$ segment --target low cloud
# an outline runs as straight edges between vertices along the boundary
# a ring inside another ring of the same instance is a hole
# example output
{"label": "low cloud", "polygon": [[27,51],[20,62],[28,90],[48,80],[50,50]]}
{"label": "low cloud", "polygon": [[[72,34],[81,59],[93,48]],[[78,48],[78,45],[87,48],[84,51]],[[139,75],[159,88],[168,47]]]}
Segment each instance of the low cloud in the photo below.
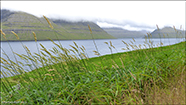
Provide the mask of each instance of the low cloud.
{"label": "low cloud", "polygon": [[53,15],[47,15],[49,18],[54,19],[59,19],[71,22],[87,21],[93,22],[100,26],[101,27],[118,27],[129,30],[142,31],[140,30],[153,31],[156,27],[156,25],[152,25],[144,23],[138,23],[134,21],[128,20],[123,20],[125,19],[121,20],[108,18],[99,18],[95,17],[81,16],[69,16],[71,15],[67,16],[68,15],[64,16],[60,16],[56,14],[57,15],[51,14]]}
{"label": "low cloud", "polygon": [[148,25],[144,23],[140,24],[141,23],[137,23],[129,20],[122,20],[118,21],[112,20],[105,20],[99,21],[98,19],[97,24],[101,26],[99,27],[118,27],[130,30],[140,31],[143,30],[151,31],[155,29],[156,28],[155,24],[154,26],[149,24],[150,25]]}

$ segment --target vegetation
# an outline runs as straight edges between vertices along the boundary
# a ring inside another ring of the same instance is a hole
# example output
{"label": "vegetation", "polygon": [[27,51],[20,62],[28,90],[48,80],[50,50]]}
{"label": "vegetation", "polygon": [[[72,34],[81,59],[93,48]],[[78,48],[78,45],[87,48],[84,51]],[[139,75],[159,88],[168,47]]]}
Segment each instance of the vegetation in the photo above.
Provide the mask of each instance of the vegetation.
{"label": "vegetation", "polygon": [[[96,49],[95,54],[99,56],[94,58],[89,58],[84,47],[79,45],[74,42],[74,45],[70,45],[71,49],[64,48],[60,42],[56,43],[51,40],[56,47],[52,49],[46,49],[42,44],[38,44],[36,34],[33,33],[36,45],[40,45],[43,49],[39,50],[38,48],[38,53],[31,54],[28,48],[23,45],[28,55],[21,55],[14,52],[15,58],[18,57],[22,58],[26,62],[18,62],[20,61],[13,62],[4,52],[8,59],[1,58],[1,66],[9,72],[1,71],[1,75],[5,77],[0,79],[2,84],[1,91],[1,102],[4,103],[10,102],[26,104],[74,104],[72,105],[79,104],[130,104],[185,104],[185,81],[186,79],[184,75],[185,71],[185,42],[183,42],[173,45],[162,47],[162,43],[160,40],[160,47],[154,49],[150,37],[146,38],[146,43],[142,45],[137,46],[134,39],[129,43],[123,42],[127,47],[122,49],[129,52],[113,54],[112,51],[117,49],[112,44],[112,42],[105,42],[112,53],[109,55],[101,56],[94,40],[94,36],[89,25],[88,27]],[[21,66],[27,66],[36,69],[27,73]],[[15,75],[11,77],[6,77],[7,73]],[[20,42],[19,37],[16,33],[12,32]],[[2,35],[6,40],[6,35],[1,30]],[[141,49],[143,45],[145,47],[149,46],[149,49]],[[46,19],[51,28],[53,27],[46,17]],[[134,49],[134,52],[129,50]]]}

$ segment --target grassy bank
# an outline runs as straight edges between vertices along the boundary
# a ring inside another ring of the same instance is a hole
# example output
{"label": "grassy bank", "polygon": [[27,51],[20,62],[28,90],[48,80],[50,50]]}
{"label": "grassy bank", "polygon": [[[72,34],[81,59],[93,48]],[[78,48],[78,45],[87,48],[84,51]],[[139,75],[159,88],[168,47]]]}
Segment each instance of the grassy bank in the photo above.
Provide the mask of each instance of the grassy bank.
{"label": "grassy bank", "polygon": [[[35,33],[33,33],[38,52],[32,54],[28,48],[24,45],[16,33],[12,32],[20,42],[27,53],[26,55],[22,54],[22,55],[16,53],[11,49],[14,54],[15,59],[19,57],[25,62],[13,61],[3,52],[8,59],[1,58],[1,66],[8,71],[0,71],[4,78],[1,78],[1,103],[4,104],[8,103],[19,104],[44,104],[48,105],[57,104],[108,104],[112,105],[117,104],[184,104],[185,102],[185,62],[185,42],[183,42],[173,45],[162,47],[163,44],[160,39],[159,47],[154,48],[150,39],[150,37],[146,38],[146,43],[139,45],[135,45],[135,39],[131,40],[129,44],[123,41],[123,45],[127,47],[122,49],[128,52],[113,54],[113,50],[117,51],[111,42],[105,42],[110,50],[110,55],[101,56],[94,40],[90,26],[88,26],[96,51],[92,51],[99,57],[89,58],[84,47],[76,44],[72,45],[70,49],[64,48],[61,43],[57,43],[51,40],[51,42],[56,46],[51,49],[47,49],[42,44],[38,43]],[[34,68],[32,72],[27,72],[23,67]],[[2,35],[6,40],[6,35],[1,31]],[[6,77],[8,73],[13,77]],[[148,49],[142,49],[142,47],[148,47]],[[42,47],[40,50],[38,46]],[[50,23],[48,24],[52,27]]]}
{"label": "grassy bank", "polygon": [[[31,104],[53,104],[61,103],[66,104],[99,104],[142,104],[159,103],[163,102],[162,97],[159,101],[155,102],[154,101],[158,100],[158,94],[166,94],[167,98],[166,99],[168,100],[170,95],[178,88],[171,88],[170,85],[172,84],[176,84],[176,79],[180,80],[179,77],[182,76],[182,84],[180,84],[181,93],[177,96],[182,96],[183,101],[179,99],[179,103],[184,103],[184,97],[183,93],[185,93],[184,87],[185,76],[184,78],[185,68],[185,42],[165,47],[152,48],[148,49],[141,49],[129,52],[113,54],[99,57],[93,58],[89,58],[85,55],[80,57],[85,58],[81,60],[66,53],[71,50],[62,49],[66,55],[60,56],[67,61],[59,62],[61,58],[54,57],[51,53],[51,60],[47,59],[46,61],[42,58],[45,54],[41,55],[38,54],[38,58],[30,54],[30,56],[27,56],[30,61],[35,61],[30,64],[37,65],[36,61],[42,59],[41,63],[48,64],[44,67],[36,69],[30,72],[15,76],[1,79],[2,84],[1,93],[2,97],[2,102],[11,101],[23,102],[26,104],[30,103]],[[87,51],[82,49],[84,48],[79,46],[74,43],[73,50],[77,55],[82,53]],[[112,50],[114,50],[114,45],[112,49],[112,44],[110,43],[109,45]],[[43,49],[49,56],[51,52],[47,53],[47,49]],[[172,101],[165,101],[171,104],[173,103]],[[99,55],[99,53],[95,51],[95,54]],[[79,52],[81,48],[82,52]],[[49,63],[53,65],[49,65]]]}

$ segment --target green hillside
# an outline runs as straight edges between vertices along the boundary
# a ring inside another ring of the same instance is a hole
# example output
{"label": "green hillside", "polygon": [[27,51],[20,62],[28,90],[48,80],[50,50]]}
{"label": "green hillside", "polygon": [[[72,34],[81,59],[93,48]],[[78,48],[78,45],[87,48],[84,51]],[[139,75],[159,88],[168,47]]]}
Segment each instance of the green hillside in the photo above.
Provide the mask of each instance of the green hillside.
{"label": "green hillside", "polygon": [[62,20],[53,20],[54,23],[62,27],[70,33],[74,34],[75,36],[73,37],[76,37],[78,39],[79,36],[81,36],[86,39],[90,39],[90,32],[88,26],[87,28],[88,23],[89,25],[91,28],[91,29],[93,32],[94,37],[98,39],[110,38],[114,38],[114,37],[110,35],[101,28],[96,24],[92,22],[70,22]]}
{"label": "green hillside", "polygon": [[164,27],[164,28],[157,30],[159,29],[154,30],[151,34],[153,39],[154,38],[161,38],[159,37],[164,38],[181,38],[185,37],[185,32],[181,30],[176,29],[176,31],[174,28],[170,27]]}
{"label": "green hillside", "polygon": [[144,37],[145,34],[140,31],[131,31],[120,28],[103,28],[107,33],[117,38],[139,38],[142,37],[140,38]]}
{"label": "green hillside", "polygon": [[[32,32],[35,32],[38,40],[48,40],[48,38],[50,38],[54,40],[57,39],[56,34],[60,40],[64,40],[81,39],[92,39],[92,38],[88,29],[88,23],[92,29],[93,33],[95,39],[100,39],[115,38],[104,31],[97,25],[95,23],[89,22],[78,22],[82,24],[79,24],[75,26],[70,26],[74,24],[67,21],[65,25],[59,23],[55,21],[55,23],[49,19],[51,23],[54,28],[54,30],[52,30],[49,26],[47,22],[44,18],[39,18],[27,13],[23,12],[11,12],[7,10],[1,10],[2,12],[2,29],[5,34],[7,39],[13,41],[13,40],[17,40],[15,36],[10,32],[13,31],[18,34],[18,35],[20,38],[20,40],[34,40],[34,38]],[[0,39],[3,41],[5,41],[4,37]],[[76,28],[77,26],[78,28],[78,29]]]}

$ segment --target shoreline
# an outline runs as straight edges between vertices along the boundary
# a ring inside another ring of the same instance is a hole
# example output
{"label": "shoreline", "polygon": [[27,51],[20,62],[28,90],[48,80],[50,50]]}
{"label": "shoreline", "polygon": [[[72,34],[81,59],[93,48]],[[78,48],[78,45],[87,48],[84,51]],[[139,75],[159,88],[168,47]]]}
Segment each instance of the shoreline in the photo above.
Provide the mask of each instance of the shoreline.
{"label": "shoreline", "polygon": [[[4,41],[1,40],[0,42],[21,42],[19,41],[24,42],[31,42],[36,40],[9,40],[7,41],[2,40]],[[61,39],[58,41],[77,41],[76,40],[78,41],[83,40],[93,40],[93,39]],[[112,38],[115,39],[132,39],[132,37],[130,38]],[[133,38],[136,39],[146,39],[143,37],[139,37],[141,38]],[[49,40],[45,39],[47,40],[37,40],[38,41],[51,41],[48,39]],[[104,39],[94,39],[95,40],[105,40],[108,38]],[[54,40],[52,41],[57,41],[59,40],[58,39],[56,39]],[[160,39],[158,38],[150,38],[153,39]],[[167,38],[160,38],[163,39],[169,39]],[[173,37],[169,38],[172,39],[172,38]],[[110,39],[109,37],[108,39]]]}

